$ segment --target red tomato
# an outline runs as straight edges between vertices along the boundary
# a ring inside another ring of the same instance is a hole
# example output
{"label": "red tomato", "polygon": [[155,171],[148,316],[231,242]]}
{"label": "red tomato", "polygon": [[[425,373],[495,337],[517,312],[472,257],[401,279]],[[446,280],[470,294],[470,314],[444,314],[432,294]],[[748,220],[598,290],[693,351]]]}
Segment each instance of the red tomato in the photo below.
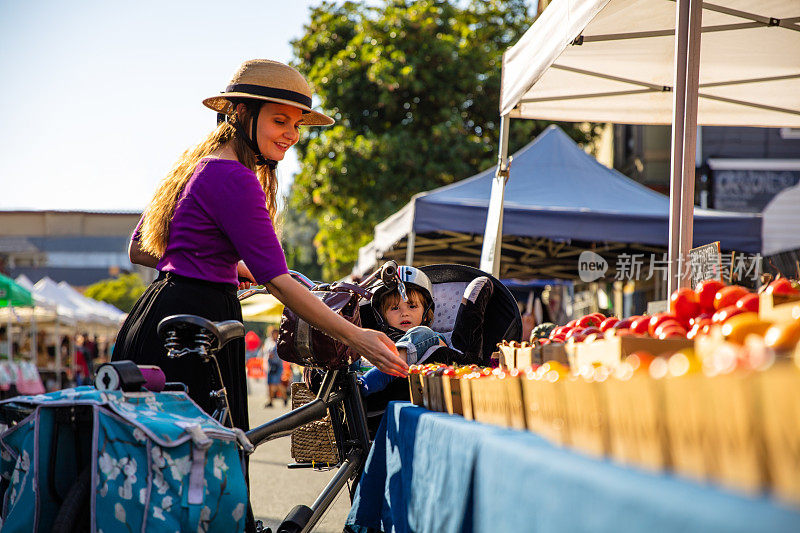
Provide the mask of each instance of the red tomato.
{"label": "red tomato", "polygon": [[715,310],[714,305],[714,298],[717,292],[725,286],[723,282],[716,280],[704,280],[697,285],[695,292],[702,311],[707,312],[712,312]]}
{"label": "red tomato", "polygon": [[655,338],[655,331],[658,326],[665,321],[670,320],[678,322],[677,316],[671,313],[658,313],[650,318],[647,329],[647,333]]}
{"label": "red tomato", "polygon": [[718,311],[729,306],[734,306],[739,299],[750,292],[744,287],[733,285],[735,286],[726,286],[719,290],[715,296],[714,301],[714,308]]}
{"label": "red tomato", "polygon": [[698,325],[693,325],[691,329],[688,331],[686,335],[687,339],[692,340],[699,334],[702,327],[700,324],[696,324]]}
{"label": "red tomato", "polygon": [[566,324],[566,326],[571,328],[576,326],[578,321],[579,320],[575,319],[570,321]]}
{"label": "red tomato", "polygon": [[649,321],[652,317],[645,315],[643,315],[632,322],[630,328],[634,333],[641,334],[647,334]]}
{"label": "red tomato", "polygon": [[713,315],[712,322],[715,324],[723,324],[727,320],[733,316],[746,312],[748,312],[742,308],[736,307],[736,305],[730,305],[718,311]]}
{"label": "red tomato", "polygon": [[689,322],[690,326],[694,326],[697,322],[708,320],[709,324],[710,323],[713,316],[713,313],[702,313],[689,320]]}
{"label": "red tomato", "polygon": [[597,327],[595,326],[590,326],[590,327],[585,328],[582,333],[585,335],[601,333],[603,332]]}
{"label": "red tomato", "polygon": [[577,327],[586,328],[592,326],[599,326],[601,321],[597,319],[597,317],[593,315],[587,315],[580,318],[577,323]]}
{"label": "red tomato", "polygon": [[601,322],[600,326],[600,330],[604,332],[611,328],[616,324],[620,322],[618,318],[614,317],[609,317],[607,318]]}
{"label": "red tomato", "polygon": [[668,331],[678,331],[682,332],[683,337],[687,335],[686,329],[681,326],[678,322],[673,320],[669,320],[662,323],[656,328],[652,336],[656,338],[661,338],[664,333]]}
{"label": "red tomato", "polygon": [[582,333],[584,329],[585,328],[577,327],[573,327],[566,335],[564,340],[568,340]]}
{"label": "red tomato", "polygon": [[677,316],[680,322],[688,324],[690,319],[701,313],[701,307],[695,292],[688,288],[681,288],[672,293],[670,300],[670,311]]}
{"label": "red tomato", "polygon": [[747,294],[739,299],[736,303],[736,307],[744,309],[747,311],[758,312],[759,308],[759,299],[758,295],[754,294]]}
{"label": "red tomato", "polygon": [[769,284],[766,290],[767,294],[782,295],[797,295],[798,291],[792,287],[791,282],[786,278],[778,278]]}
{"label": "red tomato", "polygon": [[627,336],[634,335],[634,334],[630,329],[626,328],[623,328],[619,329],[613,329],[614,335],[621,337],[623,336]]}
{"label": "red tomato", "polygon": [[687,333],[685,329],[681,328],[667,328],[659,332],[658,339],[662,340],[670,338],[686,338]]}
{"label": "red tomato", "polygon": [[621,329],[629,329],[631,325],[635,319],[639,318],[639,316],[633,316],[631,317],[625,318],[616,323],[613,328],[618,330]]}
{"label": "red tomato", "polygon": [[604,314],[599,312],[595,312],[595,313],[590,314],[598,319],[598,324],[600,323],[607,318]]}
{"label": "red tomato", "polygon": [[541,345],[549,344],[551,341],[552,340],[545,338],[543,338],[538,340],[538,343]]}

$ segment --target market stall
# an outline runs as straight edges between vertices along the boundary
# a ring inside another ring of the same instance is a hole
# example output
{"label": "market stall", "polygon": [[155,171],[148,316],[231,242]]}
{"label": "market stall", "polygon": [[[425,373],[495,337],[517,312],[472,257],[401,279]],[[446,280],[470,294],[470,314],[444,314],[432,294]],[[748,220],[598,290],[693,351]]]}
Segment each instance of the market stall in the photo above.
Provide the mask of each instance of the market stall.
{"label": "market stall", "polygon": [[798,4],[791,0],[774,0],[755,3],[742,0],[723,0],[710,4],[694,0],[679,0],[675,3],[658,0],[556,0],[550,4],[523,37],[504,54],[500,103],[501,127],[498,170],[493,184],[482,249],[481,268],[497,274],[503,232],[503,207],[508,171],[508,127],[511,118],[673,125],[669,252],[670,266],[670,291],[678,286],[678,257],[685,257],[692,246],[695,136],[697,125],[733,125],[775,127],[800,127],[800,53],[800,32]]}
{"label": "market stall", "polygon": [[[668,247],[669,198],[603,165],[584,151],[554,124],[514,155],[504,206],[504,239],[501,277],[540,277],[578,279],[578,257],[583,250],[592,250],[609,261],[609,276],[613,278],[616,259],[620,254],[662,254]],[[478,266],[492,185],[497,167],[492,167],[476,175],[447,186],[417,194],[406,206],[376,226],[373,241],[361,249],[355,272],[361,274],[371,271],[380,260],[392,259],[410,264],[458,263]],[[695,245],[719,240],[723,249],[751,253],[762,252],[762,218],[757,214],[727,212],[698,208],[695,213]]]}

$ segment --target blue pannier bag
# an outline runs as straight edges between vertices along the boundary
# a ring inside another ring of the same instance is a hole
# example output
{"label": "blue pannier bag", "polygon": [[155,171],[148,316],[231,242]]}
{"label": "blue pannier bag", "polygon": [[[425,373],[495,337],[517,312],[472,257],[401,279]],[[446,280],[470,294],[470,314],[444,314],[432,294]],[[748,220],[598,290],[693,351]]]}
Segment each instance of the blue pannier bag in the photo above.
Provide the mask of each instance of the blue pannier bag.
{"label": "blue pannier bag", "polygon": [[27,417],[0,434],[0,494],[2,509],[0,524],[3,533],[51,531],[65,495],[84,470],[91,481],[89,491],[90,508],[80,511],[89,514],[91,531],[99,533],[167,531],[216,532],[244,531],[248,498],[242,460],[242,447],[252,449],[241,431],[226,428],[209,416],[182,392],[142,392],[102,391],[86,386],[41,395],[17,397],[0,403],[0,408],[32,411]]}

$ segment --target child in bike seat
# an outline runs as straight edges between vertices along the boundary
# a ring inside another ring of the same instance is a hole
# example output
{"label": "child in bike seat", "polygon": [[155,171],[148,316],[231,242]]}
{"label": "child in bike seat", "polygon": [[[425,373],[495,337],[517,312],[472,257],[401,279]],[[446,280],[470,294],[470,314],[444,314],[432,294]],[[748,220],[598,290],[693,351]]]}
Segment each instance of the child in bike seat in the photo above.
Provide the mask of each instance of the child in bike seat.
{"label": "child in bike seat", "polygon": [[[372,307],[379,328],[393,340],[400,355],[410,364],[420,364],[427,361],[452,362],[463,364],[476,363],[480,360],[483,341],[483,315],[493,291],[491,280],[485,276],[478,277],[467,286],[457,314],[452,336],[449,343],[446,336],[431,329],[435,307],[432,283],[425,273],[414,267],[400,266],[397,275],[404,284],[407,300],[403,300],[399,287],[380,286],[373,292]],[[363,375],[360,382],[364,395],[370,395],[387,387],[395,378],[376,369],[372,369]]]}

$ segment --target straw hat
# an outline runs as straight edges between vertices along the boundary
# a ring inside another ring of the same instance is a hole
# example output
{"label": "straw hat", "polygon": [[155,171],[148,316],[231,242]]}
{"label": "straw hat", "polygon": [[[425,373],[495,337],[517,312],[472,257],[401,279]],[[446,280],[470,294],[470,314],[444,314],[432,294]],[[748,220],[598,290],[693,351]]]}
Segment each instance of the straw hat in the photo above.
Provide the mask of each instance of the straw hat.
{"label": "straw hat", "polygon": [[294,68],[279,62],[262,59],[248,60],[241,65],[224,92],[219,95],[203,100],[203,104],[213,110],[228,115],[232,114],[235,106],[229,98],[246,98],[280,103],[296,107],[304,111],[303,123],[307,125],[330,125],[335,122],[332,118],[311,109],[312,92],[304,77]]}

